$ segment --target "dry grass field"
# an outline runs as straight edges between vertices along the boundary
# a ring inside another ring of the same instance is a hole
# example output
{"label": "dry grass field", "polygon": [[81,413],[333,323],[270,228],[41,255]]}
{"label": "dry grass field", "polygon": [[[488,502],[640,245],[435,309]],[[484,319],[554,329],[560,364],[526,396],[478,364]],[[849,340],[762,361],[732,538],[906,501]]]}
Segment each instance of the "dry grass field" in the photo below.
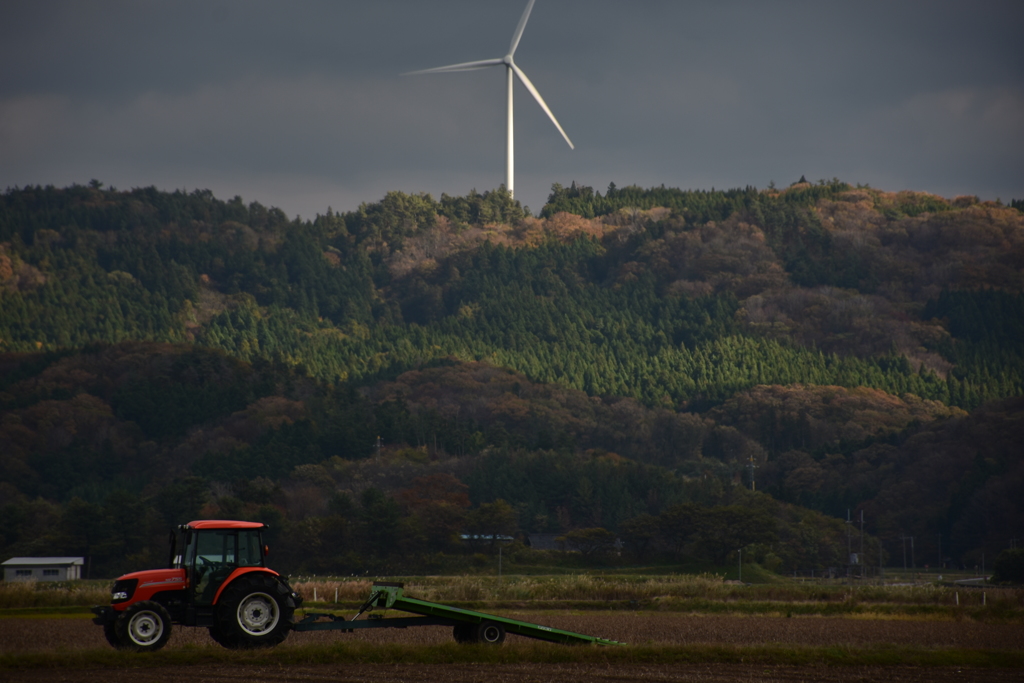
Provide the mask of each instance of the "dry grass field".
{"label": "dry grass field", "polygon": [[[294,633],[277,649],[253,652],[228,651],[215,644],[204,629],[176,627],[166,648],[157,654],[141,655],[113,651],[81,606],[107,601],[109,588],[105,581],[62,586],[0,586],[0,681],[164,682],[197,681],[292,682],[397,681],[618,683],[628,681],[834,681],[838,682],[913,681],[1024,681],[1024,590],[979,590],[934,585],[870,586],[806,585],[783,583],[750,586],[725,582],[715,576],[572,576],[552,577],[422,577],[405,579],[408,594],[425,599],[459,604],[495,614],[625,642],[629,647],[565,647],[509,636],[503,648],[455,645],[448,627]],[[371,590],[370,579],[295,579],[294,584],[312,609],[350,616]]]}

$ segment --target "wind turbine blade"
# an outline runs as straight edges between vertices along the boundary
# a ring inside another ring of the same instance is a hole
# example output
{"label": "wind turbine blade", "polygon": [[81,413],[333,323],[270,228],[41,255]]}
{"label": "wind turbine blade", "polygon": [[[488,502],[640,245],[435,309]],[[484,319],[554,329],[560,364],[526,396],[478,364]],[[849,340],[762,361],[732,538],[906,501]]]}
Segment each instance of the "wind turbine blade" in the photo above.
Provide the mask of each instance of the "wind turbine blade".
{"label": "wind turbine blade", "polygon": [[536,88],[521,69],[513,63],[511,67],[519,78],[527,88],[561,134],[571,149],[575,149],[573,144],[545,102]]}
{"label": "wind turbine blade", "polygon": [[465,71],[481,69],[504,64],[503,59],[487,59],[438,67],[429,69],[407,72],[401,75],[417,75],[421,74],[450,72]]}
{"label": "wind turbine blade", "polygon": [[535,0],[529,0],[526,8],[514,32],[512,40],[510,44],[509,55],[513,55],[517,48],[533,7]]}

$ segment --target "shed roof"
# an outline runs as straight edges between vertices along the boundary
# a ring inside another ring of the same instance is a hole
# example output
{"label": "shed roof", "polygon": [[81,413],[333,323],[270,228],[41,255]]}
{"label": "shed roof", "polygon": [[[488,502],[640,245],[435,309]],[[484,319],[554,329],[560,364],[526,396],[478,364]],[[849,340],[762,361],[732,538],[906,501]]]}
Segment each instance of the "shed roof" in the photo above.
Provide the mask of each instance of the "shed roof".
{"label": "shed roof", "polygon": [[57,566],[84,565],[84,557],[14,557],[0,563],[3,566]]}

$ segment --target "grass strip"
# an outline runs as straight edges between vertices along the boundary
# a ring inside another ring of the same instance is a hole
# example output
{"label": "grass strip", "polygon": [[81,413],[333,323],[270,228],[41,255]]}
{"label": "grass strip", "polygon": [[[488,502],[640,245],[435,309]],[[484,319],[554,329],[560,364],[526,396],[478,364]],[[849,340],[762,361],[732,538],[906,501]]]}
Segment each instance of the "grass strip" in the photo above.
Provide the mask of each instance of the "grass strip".
{"label": "grass strip", "polygon": [[838,647],[797,647],[781,645],[737,646],[707,645],[600,647],[587,646],[569,647],[538,643],[511,644],[504,647],[450,644],[434,645],[384,645],[361,643],[343,643],[331,645],[312,645],[253,651],[233,651],[207,647],[192,647],[147,654],[129,653],[105,649],[0,655],[0,670],[107,668],[149,668],[228,664],[252,665],[420,664],[424,665],[546,663],[668,664],[733,663],[802,666],[902,666],[935,667],[960,666],[983,668],[1024,668],[1024,651],[937,649],[885,646],[862,648]]}
{"label": "grass strip", "polygon": [[91,612],[90,607],[82,606],[63,606],[59,607],[29,607],[0,609],[0,619],[9,618],[91,618],[95,616]]}
{"label": "grass strip", "polygon": [[[544,612],[567,611],[577,612],[640,611],[728,616],[840,616],[869,618],[875,616],[886,618],[901,617],[930,620],[969,620],[992,623],[1024,623],[1024,609],[1003,606],[967,607],[927,604],[840,602],[730,601],[666,597],[658,600],[583,601],[579,600],[538,600],[446,601],[450,606],[497,614],[505,612]],[[47,607],[25,607],[0,609],[0,618],[92,618],[89,606],[51,606]],[[335,611],[346,615],[357,610],[362,603],[344,601],[337,603],[322,601],[304,603],[307,611]]]}
{"label": "grass strip", "polygon": [[[906,617],[933,620],[956,620],[967,619],[992,623],[1024,623],[1024,609],[997,605],[982,607],[924,604],[874,603],[850,601],[842,602],[805,602],[695,599],[666,597],[654,600],[511,600],[445,601],[449,606],[496,614],[509,611],[523,612],[566,611],[582,612],[643,611],[743,616],[811,616]],[[361,603],[340,603],[306,601],[303,606],[308,610],[356,611]]]}

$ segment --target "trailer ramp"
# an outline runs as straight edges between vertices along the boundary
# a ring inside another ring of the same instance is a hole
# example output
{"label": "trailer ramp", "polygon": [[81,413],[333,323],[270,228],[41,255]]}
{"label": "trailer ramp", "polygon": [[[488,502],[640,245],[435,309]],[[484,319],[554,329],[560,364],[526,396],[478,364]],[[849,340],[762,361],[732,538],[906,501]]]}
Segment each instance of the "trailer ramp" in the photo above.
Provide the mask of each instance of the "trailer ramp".
{"label": "trailer ramp", "polygon": [[[456,639],[462,642],[478,642],[501,643],[506,632],[543,641],[569,644],[625,645],[620,642],[485,613],[440,604],[404,596],[404,585],[400,583],[378,582],[373,585],[370,597],[353,619],[349,620],[329,614],[307,614],[305,618],[292,627],[296,631],[318,630],[342,630],[350,632],[358,628],[407,628],[413,626],[446,625],[453,626]],[[360,615],[376,609],[391,609],[418,615],[418,617],[384,618],[382,614],[367,614],[367,619],[359,620]]]}

